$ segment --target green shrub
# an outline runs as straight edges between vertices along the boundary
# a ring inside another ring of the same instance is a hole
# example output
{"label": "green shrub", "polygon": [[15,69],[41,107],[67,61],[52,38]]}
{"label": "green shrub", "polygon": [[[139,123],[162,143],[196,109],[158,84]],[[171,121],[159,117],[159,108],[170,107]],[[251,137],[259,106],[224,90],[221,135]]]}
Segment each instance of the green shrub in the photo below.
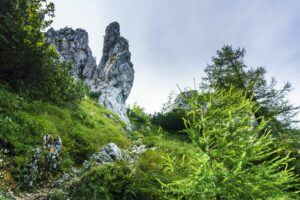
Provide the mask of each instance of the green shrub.
{"label": "green shrub", "polygon": [[135,174],[133,178],[133,182],[135,183],[135,189],[136,199],[140,199],[151,200],[161,199],[161,195],[159,191],[161,187],[157,179],[162,179],[167,182],[169,182],[169,178],[168,174],[162,172],[162,156],[165,156],[165,153],[161,151],[154,151],[148,150],[137,160]]}
{"label": "green shrub", "polygon": [[120,162],[113,165],[109,164],[104,164],[98,167],[92,169],[85,173],[79,182],[74,185],[72,191],[71,189],[70,196],[75,200],[79,200],[83,199],[96,200],[100,199],[107,200],[132,199],[135,197],[133,185],[132,180],[132,171],[130,167],[125,163]]}
{"label": "green shrub", "polygon": [[41,101],[31,101],[25,98],[20,98],[18,95],[7,90],[7,87],[0,85],[0,146],[9,149],[13,157],[11,157],[13,164],[11,170],[14,179],[18,184],[22,184],[23,176],[27,174],[26,168],[27,164],[32,161],[32,154],[34,149],[43,145],[43,135],[59,135],[63,143],[63,148],[61,153],[62,159],[59,166],[59,172],[63,172],[67,171],[76,164],[80,164],[95,152],[99,151],[102,146],[108,143],[113,142],[122,148],[126,148],[129,144],[129,139],[128,134],[118,120],[105,117],[112,113],[88,98],[81,102],[78,109],[74,110],[67,108],[59,107],[55,105]]}
{"label": "green shrub", "polygon": [[143,108],[137,105],[137,103],[134,103],[133,106],[127,108],[127,114],[131,122],[132,123],[139,129],[144,128],[151,125],[150,119],[150,115],[145,112]]}
{"label": "green shrub", "polygon": [[151,119],[151,122],[155,125],[161,126],[164,130],[169,131],[181,131],[185,128],[183,119],[184,115],[185,117],[186,111],[182,109],[174,109],[165,113],[162,112],[154,114]]}
{"label": "green shrub", "polygon": [[90,91],[89,93],[89,97],[94,100],[97,101],[98,101],[99,97],[100,97],[101,93],[100,91]]}

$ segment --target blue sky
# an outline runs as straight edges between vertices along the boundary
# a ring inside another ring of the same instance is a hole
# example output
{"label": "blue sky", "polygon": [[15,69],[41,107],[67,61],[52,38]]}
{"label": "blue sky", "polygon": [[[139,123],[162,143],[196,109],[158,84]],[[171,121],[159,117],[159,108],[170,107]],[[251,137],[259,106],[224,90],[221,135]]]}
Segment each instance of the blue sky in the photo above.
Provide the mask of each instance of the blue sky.
{"label": "blue sky", "polygon": [[108,0],[54,0],[56,7],[56,16],[52,25],[56,29],[68,26],[74,28],[85,28],[89,34],[89,42],[93,52],[99,62],[101,55],[103,39],[105,28],[110,22],[119,21],[121,28],[121,34],[129,40],[135,72],[135,82],[128,100],[129,105],[136,101],[149,112],[159,111],[171,91],[178,92],[177,84],[183,88],[193,86],[195,80],[199,83],[204,75],[204,69],[211,61],[211,57],[215,55],[216,50],[221,48],[225,44],[229,44],[236,48],[244,47],[247,53],[245,58],[246,64],[250,67],[264,66],[267,70],[267,78],[275,77],[280,85],[285,81],[291,82],[294,88],[289,97],[291,102],[300,106],[300,0],[242,0],[238,1],[230,0],[219,1],[214,0]]}

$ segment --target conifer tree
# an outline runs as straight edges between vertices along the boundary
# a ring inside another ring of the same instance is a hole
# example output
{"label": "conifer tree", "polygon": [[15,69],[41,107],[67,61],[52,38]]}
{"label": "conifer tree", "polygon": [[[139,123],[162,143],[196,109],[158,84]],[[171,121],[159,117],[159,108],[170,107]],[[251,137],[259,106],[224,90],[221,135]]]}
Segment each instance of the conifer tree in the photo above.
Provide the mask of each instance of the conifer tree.
{"label": "conifer tree", "polygon": [[[191,109],[185,119],[186,131],[188,133],[196,148],[200,148],[200,153],[188,154],[193,156],[183,160],[182,164],[193,171],[186,177],[168,184],[162,183],[164,197],[168,199],[279,199],[283,199],[296,198],[296,193],[290,192],[289,189],[297,187],[297,179],[288,163],[292,160],[289,155],[283,156],[277,153],[283,149],[273,147],[274,139],[271,135],[271,132],[264,128],[269,124],[262,118],[260,124],[254,123],[253,112],[258,109],[257,105],[243,91],[237,91],[229,88],[229,90],[222,89],[211,92],[193,95],[189,100]],[[166,158],[166,170],[172,171],[173,165],[170,159]]]}
{"label": "conifer tree", "polygon": [[292,151],[292,156],[297,159],[293,161],[297,171],[300,173],[300,157],[299,152],[300,146],[298,141],[300,140],[300,131],[297,127],[297,121],[295,118],[299,110],[300,106],[295,106],[288,102],[287,95],[292,89],[290,82],[286,82],[281,89],[277,89],[276,85],[276,81],[273,77],[269,84],[265,77],[266,71],[264,67],[252,68],[247,67],[244,61],[245,49],[233,49],[231,46],[225,45],[222,49],[217,51],[217,55],[212,58],[212,64],[208,65],[205,71],[207,76],[204,80],[202,87],[207,89],[214,90],[223,89],[228,90],[231,88],[235,90],[240,90],[245,92],[247,98],[259,106],[257,109],[252,111],[257,122],[261,123],[264,118],[269,124],[264,128],[272,130],[272,134],[276,139],[276,145],[287,150],[285,152]]}
{"label": "conifer tree", "polygon": [[299,109],[300,108],[289,103],[286,97],[292,88],[289,82],[285,83],[281,89],[276,89],[276,81],[273,77],[269,85],[265,77],[266,71],[264,67],[252,68],[249,69],[244,62],[245,50],[239,48],[235,50],[230,46],[228,45],[217,51],[217,56],[212,58],[212,64],[208,65],[205,70],[207,77],[203,79],[207,82],[203,83],[204,88],[216,89],[219,88],[228,89],[232,87],[246,92],[247,97],[259,105],[259,109],[254,115],[259,122],[263,116],[270,121],[269,125],[272,129],[274,134],[280,134],[281,132],[285,132],[293,127],[293,123],[296,122],[295,117]]}

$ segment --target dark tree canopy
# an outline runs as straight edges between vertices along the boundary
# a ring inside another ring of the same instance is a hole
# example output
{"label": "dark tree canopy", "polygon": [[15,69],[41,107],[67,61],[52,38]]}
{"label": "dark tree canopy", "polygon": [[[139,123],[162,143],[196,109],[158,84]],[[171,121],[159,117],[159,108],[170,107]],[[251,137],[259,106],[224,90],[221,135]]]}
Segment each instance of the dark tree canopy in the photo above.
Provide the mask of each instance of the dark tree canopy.
{"label": "dark tree canopy", "polygon": [[0,30],[0,81],[9,85],[12,90],[22,94],[33,99],[40,99],[54,102],[60,105],[74,104],[78,103],[83,96],[84,92],[82,84],[74,80],[70,72],[70,66],[66,63],[60,62],[58,54],[55,48],[47,43],[44,35],[43,30],[50,25],[51,20],[45,20],[54,16],[54,7],[53,3],[49,3],[45,0],[0,0],[0,19],[1,23]]}

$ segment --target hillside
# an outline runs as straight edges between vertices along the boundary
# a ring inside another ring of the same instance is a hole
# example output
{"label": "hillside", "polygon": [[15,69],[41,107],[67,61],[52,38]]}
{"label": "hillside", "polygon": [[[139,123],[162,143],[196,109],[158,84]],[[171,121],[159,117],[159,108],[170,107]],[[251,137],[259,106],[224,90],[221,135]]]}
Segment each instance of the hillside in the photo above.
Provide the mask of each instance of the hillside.
{"label": "hillside", "polygon": [[201,82],[193,88],[179,89],[178,95],[174,98],[170,97],[159,112],[151,114],[145,112],[144,108],[136,103],[128,107],[126,102],[134,83],[135,71],[128,40],[121,35],[120,23],[112,21],[105,29],[101,59],[98,65],[89,46],[88,33],[84,29],[62,28],[58,30],[50,29],[51,19],[54,15],[54,4],[45,0],[2,0],[0,4],[0,181],[0,200],[102,200],[109,200],[204,199],[218,200],[237,199],[298,199],[300,192],[300,130],[295,119],[300,108],[290,103],[287,97],[292,88],[291,84],[287,82],[280,89],[276,84],[276,80],[267,81],[265,67],[248,67],[245,58],[246,52],[244,48],[235,48],[227,44],[218,50],[204,70],[205,76]]}
{"label": "hillside", "polygon": [[[131,178],[130,183],[134,185],[138,184],[139,188],[131,188],[131,192],[138,196],[147,196],[151,199],[156,199],[160,185],[157,179],[164,180],[170,180],[162,170],[162,157],[172,152],[176,149],[176,155],[178,158],[184,154],[186,149],[191,148],[191,144],[186,137],[174,134],[168,134],[152,126],[146,125],[141,129],[132,133],[127,132],[125,124],[116,115],[111,112],[87,97],[82,101],[79,107],[75,110],[57,107],[48,103],[37,101],[29,102],[25,99],[20,97],[16,94],[9,92],[2,86],[0,92],[1,99],[0,104],[2,109],[1,122],[1,135],[0,139],[1,143],[1,174],[2,180],[0,184],[0,190],[5,191],[17,191],[26,189],[30,191],[28,199],[32,198],[43,190],[49,192],[56,189],[51,184],[74,169],[78,170],[83,168],[83,161],[88,160],[92,154],[97,152],[104,146],[109,143],[115,143],[121,149],[123,153],[135,147],[150,148],[155,146],[154,150],[148,150],[140,155],[138,160],[131,164],[131,171],[135,171]],[[38,166],[42,171],[35,180],[32,186],[28,187],[28,182],[22,182],[27,180],[28,176],[34,176],[33,172],[25,170],[33,160],[32,155],[35,149],[43,145],[43,136],[61,137],[62,143],[62,149],[59,162],[59,168],[52,172],[49,167],[50,163],[39,163]],[[128,187],[126,182],[122,183],[123,179],[119,179],[115,181],[121,181],[118,187]],[[26,194],[17,192],[16,195],[26,199]],[[89,171],[85,171],[83,176],[86,177],[86,173],[93,173],[94,168]],[[184,171],[180,171],[178,176],[184,175]],[[104,176],[103,180],[97,179],[100,183],[106,179]],[[128,165],[120,162],[120,166]],[[5,117],[2,111],[6,112]]]}

